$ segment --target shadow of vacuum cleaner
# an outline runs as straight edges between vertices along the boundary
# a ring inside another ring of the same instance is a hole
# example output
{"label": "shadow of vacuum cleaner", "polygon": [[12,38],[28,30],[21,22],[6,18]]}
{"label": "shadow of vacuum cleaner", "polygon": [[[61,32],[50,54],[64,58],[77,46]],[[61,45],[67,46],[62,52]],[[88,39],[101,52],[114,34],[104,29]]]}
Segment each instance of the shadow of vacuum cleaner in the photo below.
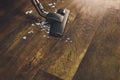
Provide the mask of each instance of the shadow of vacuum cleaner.
{"label": "shadow of vacuum cleaner", "polygon": [[56,13],[52,12],[48,12],[44,11],[44,9],[41,3],[37,0],[31,0],[32,2],[32,3],[39,14],[41,16],[45,18],[47,23],[50,25],[50,30],[49,35],[51,36],[58,37],[62,37],[64,32],[64,31],[67,21],[70,11],[71,10],[65,9],[58,9]]}

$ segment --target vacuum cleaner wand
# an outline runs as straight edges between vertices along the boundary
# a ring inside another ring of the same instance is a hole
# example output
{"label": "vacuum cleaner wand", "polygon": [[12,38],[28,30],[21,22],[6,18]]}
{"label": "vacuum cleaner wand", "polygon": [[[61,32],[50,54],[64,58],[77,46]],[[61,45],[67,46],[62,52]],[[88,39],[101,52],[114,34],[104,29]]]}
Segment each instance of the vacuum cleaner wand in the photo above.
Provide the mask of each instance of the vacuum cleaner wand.
{"label": "vacuum cleaner wand", "polygon": [[40,16],[44,17],[45,18],[47,17],[45,16],[49,13],[45,11],[44,10],[44,9],[41,3],[37,0],[31,0],[32,3],[36,9]]}
{"label": "vacuum cleaner wand", "polygon": [[50,31],[49,35],[57,37],[61,37],[63,34],[65,27],[65,26],[67,22],[68,17],[70,12],[70,10],[66,9],[58,9],[56,13],[52,12],[48,12],[44,11],[44,9],[41,3],[37,0],[31,0],[32,3],[36,9],[40,16],[41,16],[45,18],[46,18],[46,23],[47,21],[50,26]]}

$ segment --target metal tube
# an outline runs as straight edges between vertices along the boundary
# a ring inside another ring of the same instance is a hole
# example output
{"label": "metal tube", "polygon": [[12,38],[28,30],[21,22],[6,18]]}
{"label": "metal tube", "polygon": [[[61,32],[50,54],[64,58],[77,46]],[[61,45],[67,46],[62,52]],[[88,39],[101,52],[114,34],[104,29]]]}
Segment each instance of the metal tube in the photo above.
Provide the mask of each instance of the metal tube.
{"label": "metal tube", "polygon": [[44,17],[45,19],[46,17],[48,13],[49,12],[44,11],[44,9],[41,3],[37,0],[31,0],[32,3],[36,9],[40,16]]}

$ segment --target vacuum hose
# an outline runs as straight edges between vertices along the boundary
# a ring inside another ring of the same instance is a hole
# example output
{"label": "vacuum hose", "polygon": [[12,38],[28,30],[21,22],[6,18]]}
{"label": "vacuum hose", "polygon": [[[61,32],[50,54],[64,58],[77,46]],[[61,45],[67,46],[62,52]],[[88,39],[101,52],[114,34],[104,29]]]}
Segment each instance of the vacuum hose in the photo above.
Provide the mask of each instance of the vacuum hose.
{"label": "vacuum hose", "polygon": [[46,17],[48,13],[49,12],[44,11],[44,9],[41,3],[37,0],[31,0],[32,3],[36,9],[39,14],[40,15],[45,18],[46,18]]}

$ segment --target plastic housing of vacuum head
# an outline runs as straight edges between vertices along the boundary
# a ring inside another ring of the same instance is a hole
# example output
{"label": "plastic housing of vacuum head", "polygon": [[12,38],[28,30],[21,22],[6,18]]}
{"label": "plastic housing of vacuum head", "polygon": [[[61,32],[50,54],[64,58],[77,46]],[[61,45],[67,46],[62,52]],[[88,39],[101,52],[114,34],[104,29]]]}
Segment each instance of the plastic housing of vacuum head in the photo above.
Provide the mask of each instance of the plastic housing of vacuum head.
{"label": "plastic housing of vacuum head", "polygon": [[49,35],[57,37],[61,37],[63,34],[67,21],[70,11],[71,10],[66,9],[62,10],[64,9],[58,9],[57,13],[48,13],[47,18],[46,16],[46,20],[50,25],[50,31]]}

